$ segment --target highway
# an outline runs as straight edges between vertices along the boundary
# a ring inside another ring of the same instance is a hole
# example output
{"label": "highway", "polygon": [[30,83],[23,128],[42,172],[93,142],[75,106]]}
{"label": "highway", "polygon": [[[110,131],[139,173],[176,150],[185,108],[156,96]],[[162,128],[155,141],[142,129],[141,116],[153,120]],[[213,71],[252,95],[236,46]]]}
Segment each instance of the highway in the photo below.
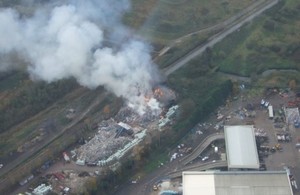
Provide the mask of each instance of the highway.
{"label": "highway", "polygon": [[217,43],[224,39],[226,37],[240,28],[246,23],[252,20],[256,17],[258,16],[266,10],[272,7],[277,4],[280,0],[268,0],[264,5],[259,7],[255,7],[252,11],[250,15],[249,15],[243,19],[236,22],[236,21],[231,24],[227,24],[229,26],[222,31],[215,35],[211,37],[210,38],[208,42],[196,48],[169,66],[167,68],[163,69],[164,74],[167,76],[171,74],[175,71],[187,64],[188,62],[203,53],[207,48],[212,47]]}

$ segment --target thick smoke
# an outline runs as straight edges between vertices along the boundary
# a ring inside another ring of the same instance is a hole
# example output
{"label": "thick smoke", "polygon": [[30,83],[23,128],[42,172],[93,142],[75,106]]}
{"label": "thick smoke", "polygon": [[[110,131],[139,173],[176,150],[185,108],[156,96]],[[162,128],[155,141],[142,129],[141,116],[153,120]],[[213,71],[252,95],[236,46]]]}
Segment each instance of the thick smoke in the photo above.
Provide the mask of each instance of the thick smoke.
{"label": "thick smoke", "polygon": [[26,67],[32,79],[40,79],[48,82],[52,82],[60,79],[74,77],[82,85],[91,88],[95,88],[101,85],[118,96],[124,97],[130,105],[141,112],[143,112],[144,95],[150,93],[153,84],[157,79],[157,72],[155,66],[151,63],[150,47],[142,41],[135,38],[130,34],[128,29],[121,24],[121,17],[130,8],[128,0],[72,0],[74,1],[57,2],[37,9],[32,16],[22,16],[15,10],[11,8],[0,9],[0,55],[3,59],[0,65],[0,70],[5,70],[11,68],[13,64],[8,61],[8,56],[16,53],[29,63]]}

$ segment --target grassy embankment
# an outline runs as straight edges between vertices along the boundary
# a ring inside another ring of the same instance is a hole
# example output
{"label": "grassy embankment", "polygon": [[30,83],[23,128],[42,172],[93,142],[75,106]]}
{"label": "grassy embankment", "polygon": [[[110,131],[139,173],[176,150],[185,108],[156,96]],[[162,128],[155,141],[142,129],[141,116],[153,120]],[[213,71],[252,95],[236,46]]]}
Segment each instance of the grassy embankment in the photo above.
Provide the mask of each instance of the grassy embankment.
{"label": "grassy embankment", "polygon": [[[56,128],[60,131],[54,132],[60,135],[57,138],[50,142],[39,150],[38,149],[37,153],[21,162],[21,166],[19,166],[12,171],[6,176],[7,188],[14,183],[19,181],[27,175],[31,173],[36,171],[44,162],[54,159],[63,151],[71,145],[75,143],[79,138],[84,137],[86,138],[94,134],[94,131],[92,131],[91,126],[98,123],[102,116],[110,117],[114,109],[118,109],[114,107],[121,106],[120,99],[110,96],[103,92],[103,90],[96,90],[92,91],[86,90],[86,91],[76,95],[75,96],[69,95],[61,101],[57,103],[59,109],[53,109],[49,112],[47,112],[39,119],[31,121],[34,123],[38,123],[38,121],[44,120],[50,117],[54,119],[58,124],[60,119],[65,118],[65,110],[71,107],[76,108],[79,115],[91,105],[93,105],[92,109],[77,123],[69,129],[62,133],[63,127],[68,125],[72,120]],[[104,110],[104,107],[109,105],[111,107],[111,111]],[[49,134],[46,139],[49,141],[53,135]],[[37,127],[32,129],[33,132],[37,131]],[[93,104],[96,100],[97,104]],[[39,144],[37,142],[37,147]]]}
{"label": "grassy embankment", "polygon": [[[298,23],[298,12],[295,11],[299,8],[295,0],[288,0],[283,4],[279,4],[252,22],[247,24],[238,31],[231,35],[211,49],[206,51],[203,56],[193,60],[185,67],[177,71],[169,77],[168,82],[178,93],[181,106],[181,112],[178,118],[178,122],[169,133],[163,132],[169,136],[161,135],[159,147],[156,139],[156,145],[150,148],[158,153],[152,152],[147,158],[144,170],[139,174],[143,175],[143,171],[150,172],[158,166],[160,162],[166,161],[169,150],[163,150],[160,148],[167,148],[177,143],[179,137],[171,136],[175,131],[177,135],[183,135],[197,122],[204,118],[225,99],[219,97],[226,97],[230,88],[231,84],[210,71],[219,65],[220,70],[243,76],[249,76],[253,74],[258,74],[267,69],[276,69],[289,68],[298,69],[297,57],[297,53],[296,43],[300,40],[296,32],[299,27]],[[290,79],[297,79],[298,73],[283,73],[290,78],[283,79],[282,75],[271,75],[259,81],[254,85],[261,85],[265,82],[270,84],[283,82],[285,87]],[[286,22],[288,16],[290,17],[291,23]],[[279,45],[280,51],[275,47]],[[286,21],[281,24],[281,20]],[[165,151],[160,153],[157,151]]]}
{"label": "grassy embankment", "polygon": [[241,28],[239,32],[233,33],[213,48],[212,63],[220,67],[220,71],[234,74],[242,76],[249,76],[258,75],[269,69],[300,69],[300,41],[299,43],[300,37],[299,33],[300,27],[300,3],[295,0],[283,0],[277,5],[266,12],[261,16],[257,18],[252,22]]}
{"label": "grassy embankment", "polygon": [[154,57],[164,47],[171,44],[172,48],[162,56],[156,59],[156,62],[160,68],[164,68],[174,62],[180,57],[184,55],[207,40],[206,39],[217,32],[204,32],[180,39],[175,42],[173,41],[180,37],[206,28],[219,23],[236,14],[253,2],[249,0],[236,1],[238,0],[230,1],[217,1],[213,2],[205,0],[201,1],[195,0],[190,1],[180,0],[176,1],[164,0],[165,1],[152,0],[145,2],[134,0],[132,2],[132,11],[124,16],[124,22],[129,26],[135,29],[143,37],[149,40],[154,45]]}
{"label": "grassy embankment", "polygon": [[[1,159],[8,154],[16,151],[18,146],[22,145],[26,141],[28,141],[38,134],[38,128],[44,127],[45,120],[52,119],[54,118],[52,117],[39,117],[43,111],[44,116],[46,116],[46,113],[56,109],[58,105],[53,107],[53,104],[62,99],[66,95],[73,92],[78,86],[74,81],[68,80],[56,82],[48,85],[48,84],[41,82],[32,82],[25,73],[17,72],[10,73],[4,74],[3,73],[0,88],[0,97],[1,101],[0,108],[0,132],[1,134],[0,147],[1,145],[0,154]],[[35,121],[30,121],[30,119],[36,117]],[[54,131],[53,126],[50,131]]]}
{"label": "grassy embankment", "polygon": [[160,1],[158,0],[151,0],[146,2],[137,0],[132,0],[132,11],[125,16],[125,23],[137,30],[144,36],[153,38],[159,40],[171,40],[184,35],[215,24],[228,18],[244,8],[252,2],[249,0],[216,1],[202,0],[177,1],[167,0]]}

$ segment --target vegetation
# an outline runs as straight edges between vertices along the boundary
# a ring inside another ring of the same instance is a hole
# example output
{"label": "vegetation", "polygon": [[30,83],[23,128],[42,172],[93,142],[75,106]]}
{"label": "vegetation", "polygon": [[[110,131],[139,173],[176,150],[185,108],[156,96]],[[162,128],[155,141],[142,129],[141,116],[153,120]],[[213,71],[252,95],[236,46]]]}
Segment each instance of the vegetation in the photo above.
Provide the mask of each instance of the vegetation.
{"label": "vegetation", "polygon": [[48,84],[44,82],[39,82],[33,83],[24,89],[11,99],[7,100],[8,102],[0,108],[0,134],[7,130],[14,125],[17,124],[34,115],[46,108],[59,99],[74,89],[78,86],[74,80],[61,80],[56,82]]}
{"label": "vegetation", "polygon": [[206,34],[196,34],[186,38],[177,43],[174,44],[164,55],[157,57],[156,62],[159,66],[161,69],[165,68],[180,59],[182,56],[187,55],[187,54],[198,46],[205,43],[206,42],[209,35],[208,33]]}
{"label": "vegetation", "polygon": [[37,143],[33,144],[32,141],[36,140],[49,138],[59,133],[61,129],[62,129],[72,121],[72,120],[66,118],[67,110],[71,108],[75,109],[78,114],[82,112],[97,98],[100,98],[99,93],[103,92],[103,89],[92,91],[82,88],[78,88],[60,99],[42,111],[10,129],[1,134],[0,146],[0,160],[7,157],[9,158],[13,154],[28,150],[28,148],[35,146]]}
{"label": "vegetation", "polygon": [[[73,145],[81,138],[86,137],[86,138],[94,134],[96,132],[91,131],[91,128],[87,128],[88,126],[92,126],[97,123],[99,119],[94,119],[94,116],[90,116],[90,114],[87,114],[86,117],[79,121],[78,123],[62,133],[62,131],[54,132],[56,134],[61,134],[52,141],[42,148],[33,156],[25,160],[22,165],[11,171],[4,177],[8,178],[6,181],[8,187],[22,179],[32,173],[37,173],[42,164],[53,159],[57,159],[57,155],[58,156],[69,147]],[[45,119],[51,117],[60,117],[61,113],[65,113],[66,108],[74,107],[79,112],[86,109],[93,101],[100,99],[99,103],[94,107],[99,109],[97,114],[94,110],[92,113],[100,117],[103,113],[103,108],[107,105],[114,110],[115,105],[119,105],[120,98],[112,97],[107,98],[103,92],[103,87],[92,91],[90,90],[79,90],[80,94],[77,93],[73,94],[74,93],[69,94],[62,100],[57,103],[60,107],[60,109],[54,109],[53,111],[45,113],[41,118]],[[12,139],[8,138],[7,140],[15,140],[15,145],[19,144],[18,142],[23,139],[12,136]],[[53,138],[53,134],[47,134],[47,139]],[[37,131],[37,127],[30,130],[36,132]],[[60,130],[66,126],[59,126]],[[30,126],[24,126],[24,128],[30,128]],[[75,107],[76,103],[80,106]],[[66,104],[65,101],[70,101]],[[107,104],[103,104],[104,101]],[[30,123],[26,125],[32,125]]]}
{"label": "vegetation", "polygon": [[203,1],[195,0],[188,0],[190,1],[182,0],[150,0],[148,1],[132,0],[132,11],[127,14],[124,19],[125,23],[134,28],[139,30],[141,34],[147,37],[151,37],[161,41],[161,39],[168,40],[173,39],[186,34],[212,25],[224,20],[229,17],[235,14],[240,10],[241,10],[252,2],[251,0],[230,0],[217,1],[201,0]]}
{"label": "vegetation", "polygon": [[[232,90],[232,82],[220,77],[214,72],[218,66],[220,71],[239,75],[252,77],[269,69],[292,69],[299,70],[300,54],[299,40],[300,20],[300,4],[295,0],[282,0],[279,4],[267,12],[261,17],[253,22],[249,23],[214,47],[207,49],[203,55],[193,60],[186,66],[180,69],[169,77],[167,82],[178,94],[178,99],[180,106],[180,112],[177,116],[177,122],[173,127],[161,133],[152,135],[152,140],[148,140],[143,146],[139,146],[134,149],[135,155],[133,159],[128,159],[116,173],[109,170],[104,171],[105,178],[88,180],[87,187],[91,189],[91,194],[110,194],[115,185],[132,176],[131,172],[148,173],[157,167],[157,161],[166,161],[166,154],[195,124],[204,119],[215,109],[224,102]],[[154,36],[158,40],[169,40],[210,25],[227,18],[243,7],[250,3],[250,0],[213,1],[155,0],[143,1],[133,0],[133,11],[127,14],[123,20],[146,36]],[[52,105],[78,87],[74,80],[64,80],[50,84],[40,82],[33,84],[20,72],[0,74],[0,96],[1,100],[0,111],[0,132],[4,132],[13,126],[33,116]],[[47,160],[57,155],[63,150],[75,142],[82,135],[85,130],[90,130],[98,118],[112,116],[121,104],[119,98],[105,98],[77,125],[75,133],[68,131],[48,145],[48,149],[41,151],[32,159],[25,162],[24,167],[14,170],[8,178],[9,182],[13,183]],[[159,59],[158,63],[163,67],[173,62],[206,39],[206,36],[191,36],[185,42],[176,44],[164,57]],[[299,73],[293,72],[286,74],[272,74],[256,81],[257,86],[271,86],[275,83],[283,83],[295,87],[300,81]],[[17,142],[38,126],[38,123],[30,123],[11,139],[9,143]],[[4,150],[10,146],[6,141],[1,140],[0,146]],[[90,96],[83,101],[91,102],[96,96]],[[66,98],[65,102],[71,100]],[[59,113],[60,118],[63,113]]]}
{"label": "vegetation", "polygon": [[0,7],[8,7],[9,6],[18,4],[20,1],[21,0],[0,0]]}
{"label": "vegetation", "polygon": [[294,69],[299,70],[300,57],[300,51],[299,42],[300,38],[299,34],[300,26],[300,4],[295,0],[283,0],[260,17],[244,26],[239,31],[232,34],[213,48],[212,62],[220,67],[220,71],[245,76],[250,76],[253,74],[259,74],[269,69]]}

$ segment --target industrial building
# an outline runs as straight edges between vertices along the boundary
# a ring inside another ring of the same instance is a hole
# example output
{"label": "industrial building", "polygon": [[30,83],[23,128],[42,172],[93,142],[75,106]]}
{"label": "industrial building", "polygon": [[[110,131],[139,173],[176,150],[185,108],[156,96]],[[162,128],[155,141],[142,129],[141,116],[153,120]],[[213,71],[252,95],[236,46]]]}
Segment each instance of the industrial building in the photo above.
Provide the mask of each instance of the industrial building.
{"label": "industrial building", "polygon": [[259,161],[256,143],[255,136],[255,134],[253,126],[249,125],[243,125],[239,126],[224,126],[225,139],[226,149],[226,153],[228,165],[228,169],[230,170],[235,169],[233,170],[240,169],[259,169]]}
{"label": "industrial building", "polygon": [[257,171],[225,171],[227,172],[217,171],[205,172],[182,172],[183,184],[183,195],[197,195],[201,194],[210,195],[293,195],[293,193],[288,175],[286,171],[263,171],[265,172]]}

